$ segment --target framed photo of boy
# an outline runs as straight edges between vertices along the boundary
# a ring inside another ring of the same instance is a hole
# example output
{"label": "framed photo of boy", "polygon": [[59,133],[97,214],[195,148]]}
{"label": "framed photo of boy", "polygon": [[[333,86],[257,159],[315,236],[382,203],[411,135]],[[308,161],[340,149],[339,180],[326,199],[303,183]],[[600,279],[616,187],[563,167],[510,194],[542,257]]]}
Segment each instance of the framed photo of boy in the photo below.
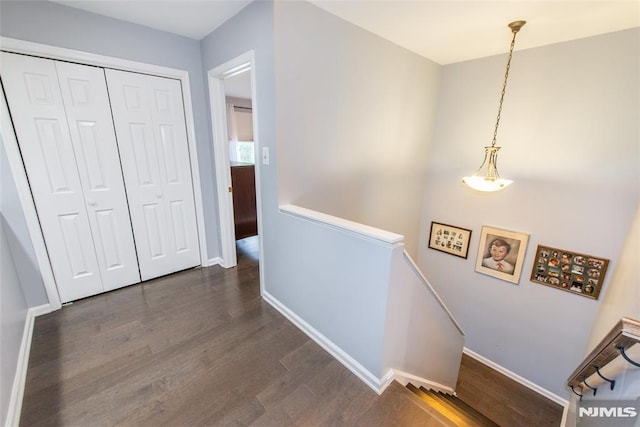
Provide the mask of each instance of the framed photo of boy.
{"label": "framed photo of boy", "polygon": [[482,226],[479,248],[476,263],[476,271],[513,283],[518,284],[523,266],[529,235],[525,233],[503,230],[486,226]]}
{"label": "framed photo of boy", "polygon": [[432,222],[429,240],[429,248],[455,255],[466,259],[468,255],[470,237],[473,230],[453,226],[436,222]]}

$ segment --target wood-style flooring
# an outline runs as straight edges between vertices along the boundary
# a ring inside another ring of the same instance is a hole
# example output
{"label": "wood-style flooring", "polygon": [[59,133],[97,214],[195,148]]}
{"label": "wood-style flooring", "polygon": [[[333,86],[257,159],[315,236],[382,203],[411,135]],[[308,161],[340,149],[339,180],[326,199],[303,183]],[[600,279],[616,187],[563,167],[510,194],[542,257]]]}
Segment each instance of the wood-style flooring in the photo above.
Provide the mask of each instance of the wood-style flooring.
{"label": "wood-style flooring", "polygon": [[551,426],[556,427],[560,425],[563,412],[563,407],[487,366],[463,353],[456,389],[456,393],[459,398],[496,423],[501,426],[529,426],[542,427]]}
{"label": "wood-style flooring", "polygon": [[75,302],[55,312],[36,318],[21,419],[21,426],[297,426],[435,426],[448,425],[420,405],[405,388],[395,383],[380,397],[260,298],[256,238],[238,242],[238,268],[226,269],[217,266],[186,271]]}
{"label": "wood-style flooring", "polygon": [[[393,383],[380,397],[288,321],[260,297],[256,237],[238,241],[238,267],[226,270],[218,266],[189,270],[75,302],[55,312],[36,318],[20,426],[172,426],[424,426],[431,427],[456,425],[398,383]],[[464,357],[458,384],[460,395],[490,412],[505,404],[512,408],[514,391],[506,388],[511,400],[493,401],[486,397],[487,391],[473,381],[492,380],[488,373]],[[530,406],[518,411],[518,418],[491,419],[505,426],[543,426],[528,419],[526,410],[538,414],[539,400],[533,400]]]}

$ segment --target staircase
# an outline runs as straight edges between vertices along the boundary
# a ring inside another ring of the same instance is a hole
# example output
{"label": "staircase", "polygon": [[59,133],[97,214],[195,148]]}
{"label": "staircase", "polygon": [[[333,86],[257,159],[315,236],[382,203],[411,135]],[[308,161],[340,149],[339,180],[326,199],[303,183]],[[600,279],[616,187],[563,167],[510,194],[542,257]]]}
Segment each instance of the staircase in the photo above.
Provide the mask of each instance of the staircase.
{"label": "staircase", "polygon": [[419,388],[410,383],[406,387],[422,400],[426,404],[437,411],[457,426],[462,427],[490,426],[497,427],[498,425],[463,401],[452,395],[427,389],[423,387]]}

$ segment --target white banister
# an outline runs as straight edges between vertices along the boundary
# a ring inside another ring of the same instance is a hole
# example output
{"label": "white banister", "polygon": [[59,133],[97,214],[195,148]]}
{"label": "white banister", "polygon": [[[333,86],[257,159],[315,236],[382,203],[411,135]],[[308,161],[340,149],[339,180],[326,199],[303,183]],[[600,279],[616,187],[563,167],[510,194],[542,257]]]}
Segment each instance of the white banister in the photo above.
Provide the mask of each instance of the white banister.
{"label": "white banister", "polygon": [[404,236],[394,233],[341,218],[319,212],[309,209],[294,205],[289,204],[279,206],[281,212],[311,221],[341,229],[345,231],[353,233],[389,244],[395,244],[404,241]]}

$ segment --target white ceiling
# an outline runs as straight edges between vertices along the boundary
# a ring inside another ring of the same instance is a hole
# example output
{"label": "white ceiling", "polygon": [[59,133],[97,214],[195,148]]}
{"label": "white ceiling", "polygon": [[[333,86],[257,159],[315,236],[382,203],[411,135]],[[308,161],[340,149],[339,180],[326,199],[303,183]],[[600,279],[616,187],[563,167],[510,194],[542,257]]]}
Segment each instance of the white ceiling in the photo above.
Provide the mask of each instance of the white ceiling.
{"label": "white ceiling", "polygon": [[251,79],[249,70],[231,77],[224,78],[225,95],[231,97],[250,99],[252,98],[251,91]]}
{"label": "white ceiling", "polygon": [[49,0],[64,5],[81,9],[102,15],[134,23],[198,40],[203,38],[212,31],[217,28],[249,4],[253,0]]}
{"label": "white ceiling", "polygon": [[[327,11],[440,64],[452,63],[506,52],[511,38],[507,23],[517,20],[527,20],[527,24],[518,35],[516,49],[523,49],[586,37],[640,26],[640,0],[623,1],[603,0],[566,0],[562,1],[540,0],[535,1],[513,0],[494,1],[426,0],[399,1],[395,0],[310,0]],[[59,3],[199,40],[244,8],[252,0],[54,0]]]}

